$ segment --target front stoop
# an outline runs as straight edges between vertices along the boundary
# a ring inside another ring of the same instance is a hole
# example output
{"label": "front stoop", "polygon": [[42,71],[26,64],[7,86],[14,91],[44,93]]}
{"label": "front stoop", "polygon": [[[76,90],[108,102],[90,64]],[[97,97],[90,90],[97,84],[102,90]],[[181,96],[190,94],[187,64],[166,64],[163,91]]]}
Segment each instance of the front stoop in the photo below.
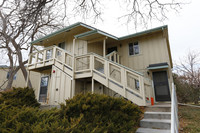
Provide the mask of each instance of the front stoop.
{"label": "front stoop", "polygon": [[144,117],[140,122],[140,128],[135,132],[138,133],[170,133],[171,123],[171,105],[169,104],[161,104],[157,105],[151,106],[146,107],[146,112],[144,113]]}

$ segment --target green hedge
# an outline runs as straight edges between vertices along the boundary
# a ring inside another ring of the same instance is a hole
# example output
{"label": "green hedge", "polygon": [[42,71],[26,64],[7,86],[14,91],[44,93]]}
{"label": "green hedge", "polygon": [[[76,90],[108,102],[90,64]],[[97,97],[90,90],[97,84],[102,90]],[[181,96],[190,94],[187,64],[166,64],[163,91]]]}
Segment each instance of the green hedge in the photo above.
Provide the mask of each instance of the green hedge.
{"label": "green hedge", "polygon": [[123,99],[117,98],[113,98],[108,96],[95,94],[78,95],[71,99],[66,101],[66,105],[61,105],[61,109],[41,110],[38,108],[38,104],[34,97],[33,90],[19,88],[9,92],[4,93],[0,98],[0,132],[5,133],[19,133],[23,132],[28,133],[51,133],[55,132],[64,133],[89,133],[91,132],[96,133],[100,133],[104,132],[109,133],[116,133],[120,132],[128,133],[126,132],[134,133],[139,123],[141,112],[139,108],[135,105],[130,102]]}
{"label": "green hedge", "polygon": [[17,106],[19,107],[20,106],[37,107],[41,106],[40,105],[37,101],[35,97],[34,91],[33,89],[23,88],[12,88],[14,89],[4,92],[0,92],[0,104],[4,103],[4,104],[16,107]]}
{"label": "green hedge", "polygon": [[87,93],[89,94],[83,95],[81,94],[76,96],[72,99],[68,100],[66,100],[66,105],[62,105],[61,110],[61,114],[64,118],[68,118],[69,122],[71,118],[78,118],[82,113],[83,117],[81,120],[79,125],[75,128],[75,132],[100,132],[98,133],[105,132],[135,132],[137,127],[138,127],[141,113],[140,109],[135,105],[130,102],[120,98],[114,98],[104,95],[93,94]]}

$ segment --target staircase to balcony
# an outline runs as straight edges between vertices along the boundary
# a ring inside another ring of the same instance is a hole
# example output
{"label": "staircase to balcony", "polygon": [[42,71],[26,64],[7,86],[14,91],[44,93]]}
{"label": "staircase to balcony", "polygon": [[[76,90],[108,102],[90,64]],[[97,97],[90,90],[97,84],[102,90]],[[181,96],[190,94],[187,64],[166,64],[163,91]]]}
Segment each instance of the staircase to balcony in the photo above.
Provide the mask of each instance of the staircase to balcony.
{"label": "staircase to balcony", "polygon": [[[146,106],[148,103],[148,99],[150,99],[150,91],[152,91],[152,86],[151,81],[147,79],[140,73],[126,67],[120,64],[119,63],[119,56],[115,53],[110,54],[110,60],[94,53],[90,53],[82,55],[74,56],[70,53],[56,46],[51,46],[53,47],[48,47],[40,51],[38,51],[29,55],[28,69],[31,70],[40,71],[40,69],[45,69],[46,67],[50,67],[55,66],[71,77],[75,79],[85,78],[90,77],[94,80],[100,83],[110,89],[114,91],[120,95],[136,104],[142,106]],[[114,62],[111,57],[114,55]]]}

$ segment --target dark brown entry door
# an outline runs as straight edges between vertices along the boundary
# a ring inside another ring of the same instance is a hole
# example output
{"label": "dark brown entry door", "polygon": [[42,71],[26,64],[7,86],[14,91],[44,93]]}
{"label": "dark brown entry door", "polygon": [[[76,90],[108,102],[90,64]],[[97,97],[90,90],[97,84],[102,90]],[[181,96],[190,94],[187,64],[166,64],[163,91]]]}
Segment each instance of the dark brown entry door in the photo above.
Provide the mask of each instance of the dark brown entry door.
{"label": "dark brown entry door", "polygon": [[153,79],[154,85],[155,95],[156,101],[169,101],[171,100],[170,96],[169,87],[167,73],[166,71],[159,71],[157,72],[153,72]]}

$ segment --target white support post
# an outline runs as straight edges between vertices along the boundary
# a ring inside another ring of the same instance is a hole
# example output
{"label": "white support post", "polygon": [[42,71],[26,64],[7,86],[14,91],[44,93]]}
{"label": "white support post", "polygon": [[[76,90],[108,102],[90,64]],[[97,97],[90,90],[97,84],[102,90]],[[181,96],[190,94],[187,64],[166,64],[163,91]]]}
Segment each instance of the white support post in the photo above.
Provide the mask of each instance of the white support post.
{"label": "white support post", "polygon": [[64,70],[65,59],[66,55],[65,57],[65,53],[62,49],[61,53],[62,51],[61,55],[62,53],[62,63],[63,67],[62,68],[64,72]]}
{"label": "white support post", "polygon": [[114,62],[117,62],[116,55],[115,51],[113,55],[114,57]]}
{"label": "white support post", "polygon": [[117,56],[117,63],[121,64],[120,63],[120,58],[118,54]]}
{"label": "white support post", "polygon": [[142,76],[139,77],[140,87],[140,92],[141,90],[140,95],[141,93],[143,97],[144,107],[146,104],[146,99],[144,87],[144,80]]}
{"label": "white support post", "polygon": [[123,87],[124,92],[124,96],[126,99],[126,90],[125,86],[126,84],[126,80],[125,75],[126,77],[125,70],[124,68],[121,68],[121,83]]}
{"label": "white support post", "polygon": [[104,66],[104,70],[106,77],[106,87],[109,87],[109,80],[108,82],[109,76],[109,65],[108,61],[105,60]]}
{"label": "white support post", "polygon": [[74,97],[75,93],[75,43],[76,39],[73,39],[73,53],[72,66],[72,99]]}
{"label": "white support post", "polygon": [[35,58],[35,68],[36,68],[38,60],[38,53],[36,53]]}
{"label": "white support post", "polygon": [[103,56],[105,59],[106,53],[106,39],[104,39],[103,42]]}
{"label": "white support post", "polygon": [[43,67],[45,65],[46,57],[46,50],[44,50],[43,59]]}

